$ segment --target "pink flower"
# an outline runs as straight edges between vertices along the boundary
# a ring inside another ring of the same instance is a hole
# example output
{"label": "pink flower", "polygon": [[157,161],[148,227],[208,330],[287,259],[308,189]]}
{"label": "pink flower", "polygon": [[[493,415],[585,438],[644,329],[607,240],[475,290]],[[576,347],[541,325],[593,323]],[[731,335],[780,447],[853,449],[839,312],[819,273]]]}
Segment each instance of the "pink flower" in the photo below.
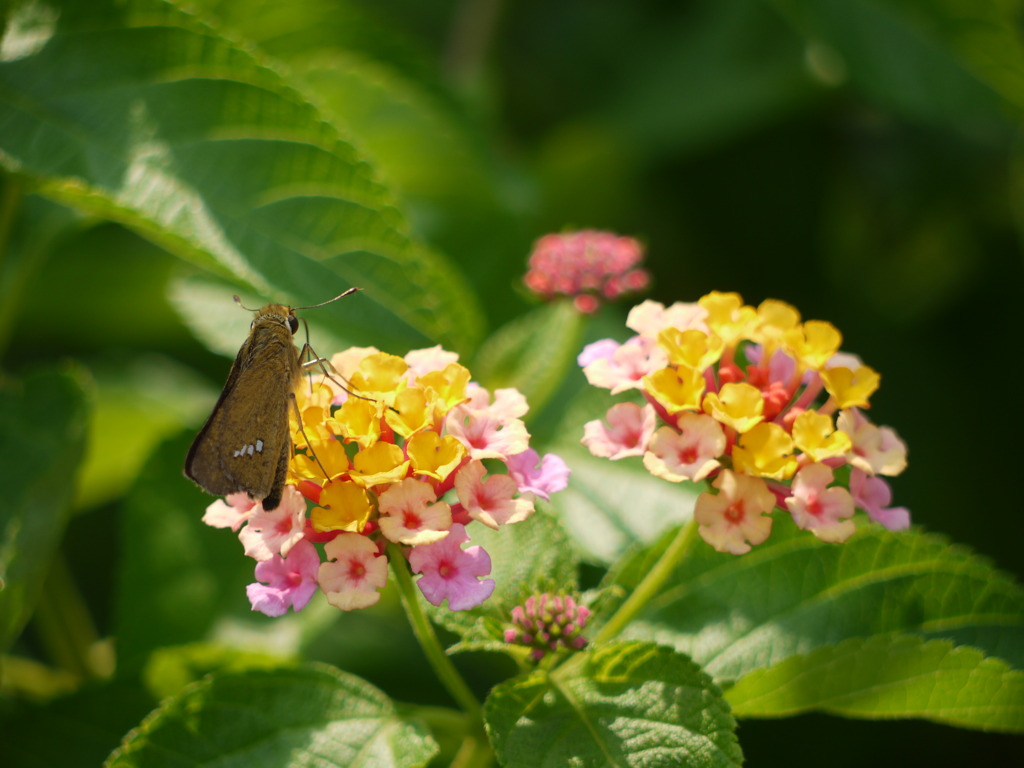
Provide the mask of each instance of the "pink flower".
{"label": "pink flower", "polygon": [[709,329],[706,324],[707,310],[698,304],[677,302],[667,308],[660,303],[652,300],[646,300],[631,309],[627,317],[626,325],[641,336],[655,341],[660,332],[668,328],[675,328],[681,331],[690,330],[698,330],[707,333]]}
{"label": "pink flower", "polygon": [[379,555],[378,546],[372,541],[361,534],[342,532],[323,546],[328,561],[319,566],[318,581],[330,604],[342,610],[351,610],[363,608],[376,604],[380,598],[380,590],[385,586],[387,574],[387,559]]}
{"label": "pink flower", "polygon": [[407,380],[411,382],[417,378],[431,372],[441,371],[449,364],[458,362],[459,357],[457,353],[444,350],[441,345],[430,348],[410,351],[404,358],[409,367],[406,373]]}
{"label": "pink flower", "polygon": [[661,369],[667,365],[667,355],[663,348],[652,340],[639,337],[634,337],[620,345],[608,344],[607,340],[596,342],[586,347],[578,358],[578,362],[587,361],[583,366],[583,373],[591,385],[610,390],[613,395],[632,389],[642,389],[642,379],[649,374]]}
{"label": "pink flower", "polygon": [[230,528],[236,532],[240,527],[253,513],[257,504],[246,492],[237,492],[227,496],[225,500],[219,499],[208,506],[202,520],[206,524],[216,528]]}
{"label": "pink flower", "polygon": [[513,498],[518,490],[516,482],[510,475],[492,474],[484,483],[483,478],[486,472],[484,465],[478,461],[472,461],[459,471],[455,480],[455,487],[458,497],[464,508],[472,518],[494,529],[502,525],[512,524],[526,519],[535,512],[532,500]]}
{"label": "pink flower", "polygon": [[735,473],[730,470],[723,470],[713,482],[713,486],[719,489],[719,494],[702,493],[698,498],[694,510],[694,519],[699,523],[699,532],[703,539],[717,550],[734,554],[745,554],[754,545],[762,543],[770,534],[772,519],[767,514],[775,507],[775,497],[761,478]]}
{"label": "pink flower", "polygon": [[595,420],[587,423],[584,427],[584,436],[581,441],[590,451],[592,455],[616,460],[629,456],[642,456],[654,433],[656,417],[654,409],[648,403],[642,406],[632,403],[620,403],[610,407],[606,415],[607,424],[601,420]]}
{"label": "pink flower", "polygon": [[447,535],[452,523],[451,509],[447,503],[437,500],[434,490],[428,483],[411,478],[407,478],[392,485],[379,496],[379,523],[381,531],[389,540],[408,545],[421,545],[441,540]]}
{"label": "pink flower", "polygon": [[654,475],[673,482],[680,482],[684,480],[697,481],[703,480],[720,466],[718,459],[725,451],[726,438],[721,426],[716,420],[704,414],[687,412],[680,415],[677,421],[679,432],[667,426],[657,429],[649,443],[644,458],[644,466]]}
{"label": "pink flower", "polygon": [[536,450],[530,449],[522,453],[508,457],[509,476],[516,482],[519,493],[530,493],[539,498],[549,500],[550,494],[566,489],[570,471],[564,460],[555,454],[546,454],[541,460]]}
{"label": "pink flower", "polygon": [[797,472],[792,482],[791,495],[784,500],[798,528],[812,531],[820,540],[837,543],[847,540],[855,531],[855,524],[849,519],[854,513],[853,499],[847,489],[840,487],[828,487],[834,478],[832,470],[824,464],[814,463],[804,467]]}
{"label": "pink flower", "polygon": [[436,543],[415,547],[409,552],[409,561],[413,572],[423,574],[417,583],[424,596],[432,604],[439,607],[446,598],[450,610],[457,611],[470,609],[481,604],[494,592],[495,580],[480,578],[491,573],[491,562],[488,554],[479,545],[463,550],[460,545],[470,540],[461,524],[454,524],[446,538]]}
{"label": "pink flower", "polygon": [[872,520],[879,523],[889,530],[904,530],[910,527],[910,511],[903,507],[888,507],[892,499],[891,489],[883,478],[869,476],[861,469],[854,467],[851,472],[850,481],[850,488],[855,505],[864,510]]}
{"label": "pink flower", "polygon": [[255,568],[255,576],[258,583],[247,585],[247,594],[253,609],[273,618],[284,615],[290,606],[296,613],[306,606],[317,588],[317,571],[320,561],[316,548],[308,540],[301,540],[293,545],[287,557],[276,555],[269,559],[258,562]]}
{"label": "pink flower", "polygon": [[277,508],[269,512],[263,510],[262,505],[258,505],[248,520],[246,527],[240,532],[239,537],[245,548],[245,554],[259,561],[267,560],[278,554],[287,556],[290,548],[303,538],[305,527],[306,502],[295,486],[287,485],[284,489],[281,503]]}
{"label": "pink flower", "polygon": [[647,286],[649,279],[647,272],[638,266],[643,257],[642,248],[636,239],[594,230],[584,230],[576,232],[546,235],[537,241],[529,258],[529,270],[523,279],[527,287],[542,298],[549,299],[557,295],[572,296],[577,309],[582,312],[593,312],[599,307],[601,298],[614,299],[624,293],[640,290]]}
{"label": "pink flower", "polygon": [[528,409],[524,398],[516,389],[502,389],[495,392],[494,403],[487,404],[487,392],[478,388],[470,393],[470,402],[453,407],[446,419],[445,426],[447,433],[462,442],[469,450],[470,457],[476,459],[493,458],[504,459],[508,456],[521,453],[529,447],[529,434],[520,418]]}
{"label": "pink flower", "polygon": [[850,464],[870,474],[899,475],[907,466],[907,449],[905,444],[890,427],[876,427],[858,408],[851,408],[841,412],[837,419],[837,427],[849,436],[853,444],[849,459]]}

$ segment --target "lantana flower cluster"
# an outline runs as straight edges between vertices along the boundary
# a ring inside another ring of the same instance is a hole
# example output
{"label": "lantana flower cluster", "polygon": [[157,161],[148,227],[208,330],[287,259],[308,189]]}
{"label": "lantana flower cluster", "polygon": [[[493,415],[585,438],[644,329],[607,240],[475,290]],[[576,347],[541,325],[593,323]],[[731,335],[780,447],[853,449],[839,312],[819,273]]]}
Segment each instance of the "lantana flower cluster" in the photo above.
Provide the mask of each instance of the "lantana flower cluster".
{"label": "lantana flower cluster", "polygon": [[429,602],[462,611],[479,605],[494,591],[489,554],[478,546],[465,547],[473,521],[495,529],[525,520],[534,513],[534,502],[566,487],[569,472],[563,460],[551,453],[541,458],[529,446],[529,435],[522,419],[529,405],[516,389],[497,389],[493,395],[472,381],[456,355],[437,347],[413,351],[402,358],[370,348],[355,348],[334,356],[330,363],[339,376],[302,380],[295,392],[302,424],[292,415],[291,434],[296,450],[289,468],[288,484],[279,507],[268,512],[242,492],[210,505],[203,520],[212,526],[236,529],[248,555],[256,559],[256,582],[247,588],[253,609],[275,617],[304,607],[319,588],[332,605],[347,611],[376,604],[387,578],[388,542],[397,546],[419,578],[416,584]]}
{"label": "lantana flower cluster", "polygon": [[562,594],[541,593],[529,596],[523,604],[515,607],[511,612],[512,626],[505,630],[504,638],[507,643],[531,647],[530,658],[539,660],[549,653],[562,649],[578,650],[586,646],[587,640],[581,633],[588,621],[591,614],[589,609],[577,603],[573,596]]}
{"label": "lantana flower cluster", "polygon": [[891,506],[891,490],[884,477],[900,474],[906,466],[906,446],[891,428],[873,424],[866,413],[881,377],[854,355],[841,352],[842,334],[830,323],[814,320],[802,322],[798,310],[781,301],[766,300],[756,308],[744,304],[739,294],[712,292],[695,303],[662,304],[647,300],[631,310],[626,325],[637,334],[622,344],[606,339],[587,346],[578,359],[589,382],[617,394],[638,389],[644,401],[613,404],[604,419],[587,423],[583,442],[594,455],[615,460],[637,455],[651,474],[672,482],[704,481],[714,488],[699,495],[694,512],[700,535],[717,550],[740,555],[769,537],[774,509],[788,511],[798,526],[829,542],[842,542],[853,534],[855,508],[893,531],[910,526],[909,511]]}
{"label": "lantana flower cluster", "polygon": [[545,235],[536,242],[529,258],[529,268],[524,280],[526,287],[545,300],[560,296],[571,297],[577,310],[584,313],[593,313],[599,308],[602,299],[611,301],[625,294],[643,290],[650,282],[649,273],[639,266],[643,259],[643,248],[636,239],[598,230],[584,230],[575,232]]}

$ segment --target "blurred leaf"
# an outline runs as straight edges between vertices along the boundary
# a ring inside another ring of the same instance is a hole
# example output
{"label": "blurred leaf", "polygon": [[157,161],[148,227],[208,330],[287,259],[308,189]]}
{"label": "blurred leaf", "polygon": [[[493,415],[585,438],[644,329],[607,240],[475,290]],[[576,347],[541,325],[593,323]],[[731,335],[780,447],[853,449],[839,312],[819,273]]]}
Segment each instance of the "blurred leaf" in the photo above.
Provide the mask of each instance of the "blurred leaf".
{"label": "blurred leaf", "polygon": [[142,664],[150,652],[160,647],[180,645],[205,638],[222,615],[250,611],[244,588],[252,579],[252,562],[245,557],[236,536],[227,531],[211,529],[200,521],[206,506],[214,500],[185,479],[181,470],[191,438],[189,434],[162,444],[146,464],[125,501],[121,517],[123,555],[119,563],[117,606],[117,632],[120,667],[130,669]]}
{"label": "blurred leaf", "polygon": [[[939,536],[915,531],[896,533],[866,525],[842,545],[827,544],[798,529],[787,516],[777,516],[769,540],[744,556],[725,555],[700,544],[624,634],[669,644],[690,655],[718,681],[736,680],[755,670],[771,666],[788,657],[853,638],[893,632],[909,632],[928,638],[947,638],[964,645],[972,645],[1024,668],[1024,592],[1011,578],[993,569],[987,562]],[[668,535],[654,546],[631,556],[608,579],[628,592],[641,580],[668,542]]]}
{"label": "blurred leaf", "polygon": [[123,222],[182,257],[253,287],[257,292],[299,304],[313,304],[353,283],[365,289],[371,300],[356,308],[341,302],[323,310],[358,341],[416,345],[433,338],[461,351],[472,347],[480,331],[479,312],[460,276],[448,264],[410,239],[392,195],[375,178],[372,169],[320,114],[279,76],[190,15],[161,0],[141,0],[122,12],[99,2],[54,14],[48,29],[22,30],[18,23],[29,5],[15,13],[0,66],[0,145],[7,168],[36,178],[40,193],[79,209]]}
{"label": "blurred leaf", "polygon": [[511,610],[533,592],[561,589],[570,591],[576,589],[578,562],[564,530],[552,515],[540,509],[526,521],[493,530],[482,525],[474,525],[470,532],[472,538],[469,546],[481,546],[490,555],[492,566],[490,577],[496,582],[495,592],[482,606],[468,611],[452,611],[444,607],[427,606],[429,613],[434,621],[460,636],[461,640],[477,649],[488,648],[504,652],[508,649],[502,638],[503,627],[510,619]]}
{"label": "blurred leaf", "polygon": [[689,659],[667,648],[645,643],[617,643],[589,651],[554,673],[539,671],[498,685],[485,702],[485,719],[500,762],[508,768],[546,766],[705,766],[739,766],[743,758],[734,733],[735,722],[715,683]]}
{"label": "blurred leaf", "polygon": [[163,356],[149,355],[119,364],[93,366],[97,393],[94,413],[90,428],[90,446],[75,504],[81,507],[95,506],[123,495],[135,478],[156,444],[170,435],[178,433],[184,426],[198,423],[216,400],[216,394],[190,370]]}
{"label": "blurred leaf", "polygon": [[663,22],[645,29],[648,37],[627,60],[627,73],[603,102],[609,110],[608,119],[623,131],[632,149],[656,157],[665,153],[694,152],[746,132],[812,99],[822,88],[814,82],[804,62],[805,43],[783,25],[776,13],[760,4],[734,1],[682,5]]}
{"label": "blurred leaf", "polygon": [[997,85],[1007,97],[1024,107],[1024,55],[1010,10],[995,3],[979,3],[969,0],[850,0],[772,0],[793,21],[812,44],[829,46],[840,58],[838,64],[856,87],[881,105],[912,119],[934,120],[969,131],[977,129],[980,123],[1002,120],[1001,105],[992,86]]}
{"label": "blurred leaf", "polygon": [[0,262],[0,350],[6,349],[17,317],[26,300],[26,288],[57,242],[80,223],[72,210],[35,195],[26,195],[23,180],[11,176],[0,179],[1,205],[6,209],[2,215],[11,217],[8,241],[3,244],[3,258]]}
{"label": "blurred leaf", "polygon": [[99,766],[120,742],[126,732],[140,721],[157,703],[139,685],[118,681],[112,681],[84,689],[70,696],[38,706],[23,706],[12,716],[0,720],[0,730],[4,735],[4,765],[8,768],[49,768],[53,766]]}
{"label": "blurred leaf", "polygon": [[165,703],[132,732],[106,763],[109,768],[208,765],[229,756],[234,764],[252,767],[349,766],[383,767],[424,765],[438,749],[422,727],[400,720],[391,701],[381,692],[360,679],[324,665],[308,665],[288,670],[256,670],[215,675],[187,689],[182,695]]}
{"label": "blurred leaf", "polygon": [[8,489],[4,504],[0,506],[0,647],[7,649],[28,620],[67,522],[78,470],[85,448],[88,405],[85,378],[81,369],[65,366],[59,369],[46,369],[32,374],[19,381],[0,380],[0,483]]}
{"label": "blurred leaf", "polygon": [[481,348],[472,366],[474,377],[490,390],[508,387],[516,388],[527,397],[532,412],[539,412],[565,377],[568,370],[573,367],[581,346],[584,318],[572,305],[571,301],[565,300],[545,304],[501,327],[481,344]]}
{"label": "blurred leaf", "polygon": [[572,470],[568,488],[554,496],[552,502],[576,547],[588,558],[609,565],[636,543],[651,544],[664,530],[689,521],[700,487],[689,483],[674,484],[653,476],[643,466],[639,457],[629,457],[615,461],[594,456],[578,442],[584,434],[584,422],[603,417],[610,403],[607,392],[588,386],[575,400],[559,427],[560,439],[551,449],[564,459]]}
{"label": "blurred leaf", "polygon": [[751,672],[725,694],[737,717],[781,717],[815,709],[849,717],[890,718],[925,718],[961,727],[1024,733],[1024,673],[969,647],[955,647],[949,641],[925,641],[918,637],[882,635],[867,639],[855,639],[786,660],[770,668]]}

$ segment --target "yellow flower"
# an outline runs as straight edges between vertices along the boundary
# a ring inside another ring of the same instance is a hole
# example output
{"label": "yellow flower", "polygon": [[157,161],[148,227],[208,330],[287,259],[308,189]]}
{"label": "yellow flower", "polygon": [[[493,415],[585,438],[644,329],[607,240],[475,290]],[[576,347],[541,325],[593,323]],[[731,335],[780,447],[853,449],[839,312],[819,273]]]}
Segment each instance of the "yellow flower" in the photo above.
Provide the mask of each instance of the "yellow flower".
{"label": "yellow flower", "polygon": [[[312,454],[295,454],[292,458],[289,469],[290,476],[295,480],[310,480],[319,484],[323,484],[330,479],[347,472],[350,466],[343,444],[332,436],[330,439],[314,441],[311,448],[320,464],[314,459]],[[327,472],[326,478],[323,471]]]}
{"label": "yellow flower", "polygon": [[433,431],[425,431],[414,435],[406,445],[406,451],[411,461],[414,474],[427,476],[443,482],[461,463],[468,453],[465,446],[453,436],[448,435],[443,438]]}
{"label": "yellow flower", "polygon": [[332,429],[345,440],[359,444],[362,448],[366,448],[374,444],[381,437],[381,416],[385,406],[380,401],[349,397],[327,422]]}
{"label": "yellow flower", "polygon": [[725,293],[713,291],[700,299],[698,303],[708,312],[706,323],[713,333],[722,339],[726,346],[734,346],[743,339],[752,337],[758,318],[754,308],[743,304],[742,297],[737,293]]}
{"label": "yellow flower", "polygon": [[865,364],[853,371],[844,367],[836,367],[820,371],[820,375],[826,389],[836,402],[836,406],[840,409],[846,409],[852,407],[869,407],[869,398],[878,388],[880,381],[880,375]]}
{"label": "yellow flower", "polygon": [[361,394],[379,393],[383,395],[397,391],[403,384],[403,377],[408,368],[408,364],[400,357],[384,353],[374,353],[364,358],[360,363],[357,371],[352,374],[351,381],[354,389]]}
{"label": "yellow flower", "polygon": [[803,368],[820,370],[825,364],[839,349],[842,339],[841,333],[830,323],[812,320],[788,331],[784,335],[784,343],[787,350],[796,358]]}
{"label": "yellow flower", "polygon": [[466,389],[471,377],[470,370],[457,363],[450,363],[443,370],[430,372],[418,377],[416,384],[427,389],[435,394],[440,408],[439,417],[443,417],[453,407],[467,400]]}
{"label": "yellow flower", "polygon": [[431,393],[418,386],[412,386],[402,390],[396,395],[393,404],[395,410],[387,409],[384,413],[384,417],[389,426],[398,434],[405,438],[422,430],[434,427],[437,421],[436,410],[436,397]]}
{"label": "yellow flower", "polygon": [[725,383],[719,393],[708,393],[704,399],[703,407],[704,411],[723,424],[741,433],[746,432],[763,420],[764,401],[760,389],[744,382],[738,383]]}
{"label": "yellow flower", "polygon": [[773,423],[762,423],[755,426],[742,436],[732,452],[733,464],[736,471],[751,475],[779,480],[787,479],[793,475],[797,468],[797,459],[791,455],[794,447],[792,439],[780,425]]}
{"label": "yellow flower", "polygon": [[706,333],[698,330],[682,330],[672,327],[660,331],[658,338],[658,342],[667,353],[669,362],[674,365],[682,365],[696,370],[702,371],[716,362],[720,359],[725,345],[720,337],[714,336],[709,337]]}
{"label": "yellow flower", "polygon": [[841,456],[851,450],[852,445],[850,437],[846,433],[835,429],[831,416],[810,410],[800,414],[793,422],[792,435],[795,446],[812,458],[816,463],[828,458]]}
{"label": "yellow flower", "polygon": [[391,443],[381,441],[358,452],[352,460],[353,467],[350,473],[351,480],[366,488],[396,482],[402,479],[407,475],[410,462],[405,457],[401,448]]}
{"label": "yellow flower", "polygon": [[766,348],[766,352],[770,354],[782,341],[786,333],[795,328],[800,321],[800,313],[792,306],[784,302],[773,299],[767,299],[760,304],[757,310],[758,319],[757,338]]}
{"label": "yellow flower", "polygon": [[705,389],[705,381],[701,372],[684,366],[678,368],[666,367],[642,378],[645,391],[655,398],[670,413],[699,410],[702,396]]}
{"label": "yellow flower", "polygon": [[336,481],[326,484],[321,493],[318,506],[311,511],[311,524],[314,529],[321,532],[338,530],[361,533],[373,511],[373,504],[370,496],[365,489],[353,482],[345,481]]}

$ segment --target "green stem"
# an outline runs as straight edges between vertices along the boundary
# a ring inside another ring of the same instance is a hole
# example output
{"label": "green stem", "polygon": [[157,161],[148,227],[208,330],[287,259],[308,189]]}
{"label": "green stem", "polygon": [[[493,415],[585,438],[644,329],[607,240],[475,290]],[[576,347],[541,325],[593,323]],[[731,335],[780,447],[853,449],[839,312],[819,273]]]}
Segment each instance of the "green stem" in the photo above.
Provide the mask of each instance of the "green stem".
{"label": "green stem", "polygon": [[413,630],[429,662],[442,683],[462,710],[477,722],[482,721],[482,711],[479,703],[444,651],[433,627],[423,610],[418,598],[404,553],[396,544],[389,544],[388,555],[401,600]]}
{"label": "green stem", "polygon": [[689,552],[697,538],[698,525],[692,519],[679,530],[676,536],[655,564],[637,586],[629,597],[594,638],[594,644],[608,641],[616,637],[656,594]]}

